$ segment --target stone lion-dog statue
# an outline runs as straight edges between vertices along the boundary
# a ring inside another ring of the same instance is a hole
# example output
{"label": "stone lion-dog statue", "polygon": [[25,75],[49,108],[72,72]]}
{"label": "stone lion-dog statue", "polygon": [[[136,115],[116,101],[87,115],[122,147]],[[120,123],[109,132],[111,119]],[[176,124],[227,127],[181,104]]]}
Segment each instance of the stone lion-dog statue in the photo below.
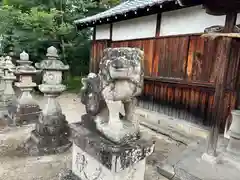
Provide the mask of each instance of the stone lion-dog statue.
{"label": "stone lion-dog statue", "polygon": [[[114,142],[121,144],[130,140],[136,140],[139,136],[139,123],[133,116],[135,104],[135,98],[141,94],[143,87],[143,62],[144,54],[140,49],[134,48],[109,48],[104,50],[103,57],[100,62],[98,74],[90,73],[87,77],[82,79],[83,86],[81,90],[81,101],[85,106],[87,114],[91,115],[96,125],[96,129],[102,133],[105,137]],[[122,113],[122,108],[124,112]]]}

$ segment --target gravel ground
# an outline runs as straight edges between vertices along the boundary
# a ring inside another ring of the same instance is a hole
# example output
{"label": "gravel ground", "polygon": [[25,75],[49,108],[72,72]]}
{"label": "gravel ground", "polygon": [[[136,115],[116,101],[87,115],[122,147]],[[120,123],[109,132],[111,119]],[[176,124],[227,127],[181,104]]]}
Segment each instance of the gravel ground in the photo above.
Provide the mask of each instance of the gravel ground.
{"label": "gravel ground", "polygon": [[[27,126],[14,128],[9,128],[0,131],[0,180],[58,180],[58,173],[63,169],[67,168],[71,168],[71,149],[63,154],[39,157],[30,157],[22,151],[19,147],[23,141],[27,139],[31,130],[35,127],[32,125]],[[144,127],[141,127],[141,129],[144,133],[153,137],[156,142],[156,147],[155,151],[147,160],[147,164],[145,176],[145,180],[167,180],[158,174],[156,170],[156,164],[165,160],[169,156],[171,156],[181,152],[187,147],[176,142],[171,140],[166,137],[156,133],[155,132]],[[78,98],[76,94],[64,94],[58,98],[63,110],[69,123],[77,122],[80,121],[81,116],[85,111],[83,106]],[[45,102],[42,97],[36,97],[39,101],[41,107]]]}

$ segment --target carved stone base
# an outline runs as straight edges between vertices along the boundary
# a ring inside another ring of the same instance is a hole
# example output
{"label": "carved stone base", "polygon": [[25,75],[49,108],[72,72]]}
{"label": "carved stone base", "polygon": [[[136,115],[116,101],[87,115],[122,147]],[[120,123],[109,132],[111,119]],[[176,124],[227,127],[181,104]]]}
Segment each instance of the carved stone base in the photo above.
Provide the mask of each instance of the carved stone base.
{"label": "carved stone base", "polygon": [[[45,136],[41,136],[34,130],[31,134],[31,136],[26,142],[24,145],[25,150],[27,151],[29,155],[34,156],[42,156],[48,154],[53,154],[62,153],[66,151],[70,148],[72,144],[67,138],[63,137]],[[51,143],[52,141],[52,145]]]}
{"label": "carved stone base", "polygon": [[73,149],[72,156],[73,154],[72,163],[72,171],[79,179],[84,180],[94,179],[97,180],[144,180],[145,166],[147,156],[151,155],[154,149],[154,142],[150,147],[146,140],[141,139],[141,138],[135,141],[129,142],[124,145],[118,145],[108,140],[100,134],[92,131],[80,125],[78,125],[75,130],[77,134],[74,139]]}
{"label": "carved stone base", "polygon": [[36,123],[38,120],[41,109],[40,109],[39,105],[35,104],[22,104],[16,103],[18,104],[12,104],[8,106],[8,115],[12,122],[12,124],[17,125],[29,124]]}
{"label": "carved stone base", "polygon": [[50,154],[61,153],[69,149],[70,148],[72,143],[68,140],[70,133],[68,125],[64,115],[60,114],[55,116],[54,115],[50,116],[44,116],[44,117],[40,115],[39,120],[39,121],[36,125],[36,129],[32,132],[30,137],[25,144],[25,148],[29,154],[35,156],[35,155],[39,156],[46,154]]}

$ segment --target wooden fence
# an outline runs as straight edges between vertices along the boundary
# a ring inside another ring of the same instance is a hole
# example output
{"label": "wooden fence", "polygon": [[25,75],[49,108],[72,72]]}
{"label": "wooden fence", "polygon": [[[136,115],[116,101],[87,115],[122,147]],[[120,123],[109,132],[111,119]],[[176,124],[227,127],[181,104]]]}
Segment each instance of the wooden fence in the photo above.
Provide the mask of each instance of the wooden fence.
{"label": "wooden fence", "polygon": [[[215,87],[215,78],[218,76],[219,70],[218,54],[213,54],[209,52],[217,52],[217,42],[215,41],[202,38],[198,35],[189,35],[183,36],[166,37],[138,40],[120,41],[116,42],[104,41],[94,41],[92,45],[92,57],[90,70],[97,73],[100,58],[101,58],[103,49],[109,47],[137,47],[143,50],[145,55],[144,64],[145,81],[143,94],[139,99],[139,106],[166,114],[172,116],[205,125],[210,125],[211,121],[211,114],[213,106]],[[228,75],[228,87],[226,87],[224,106],[224,119],[226,119],[232,109],[235,108],[237,100],[237,88],[239,84],[240,52],[240,42],[233,39],[231,57],[231,62]],[[224,122],[222,122],[221,127],[224,127]]]}

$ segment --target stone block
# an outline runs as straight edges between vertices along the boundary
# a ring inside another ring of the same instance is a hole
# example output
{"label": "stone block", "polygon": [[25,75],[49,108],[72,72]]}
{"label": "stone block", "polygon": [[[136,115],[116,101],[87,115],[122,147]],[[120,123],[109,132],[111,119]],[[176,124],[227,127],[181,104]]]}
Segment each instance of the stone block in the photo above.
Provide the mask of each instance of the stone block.
{"label": "stone block", "polygon": [[[50,154],[61,153],[67,150],[71,147],[72,143],[68,139],[70,132],[67,122],[64,118],[63,121],[66,124],[60,123],[48,125],[46,124],[42,124],[43,120],[42,118],[46,118],[47,117],[41,115],[39,118],[39,122],[37,122],[36,127],[36,129],[32,131],[30,137],[26,142],[24,146],[27,152],[31,155],[37,155],[37,156],[46,154]],[[62,115],[59,115],[59,120],[62,121],[61,117],[66,117]],[[50,117],[52,116],[47,116]]]}
{"label": "stone block", "polygon": [[17,101],[14,103],[12,103],[8,105],[7,110],[8,112],[8,116],[11,120],[12,124],[18,125],[29,124],[35,123],[38,121],[39,115],[41,111],[39,105],[35,104],[21,104]]}
{"label": "stone block", "polygon": [[34,156],[41,156],[47,154],[51,154],[62,153],[66,151],[71,147],[72,143],[68,140],[64,134],[60,136],[40,136],[36,130],[32,130],[30,138],[24,143],[24,149],[27,151],[29,155]]}
{"label": "stone block", "polygon": [[91,131],[84,127],[78,124],[77,134],[74,139],[72,156],[72,171],[75,176],[82,180],[87,180],[91,179],[102,180],[144,180],[145,167],[146,163],[146,157],[152,153],[154,149],[154,143],[150,147],[146,140],[140,139],[128,143],[124,145],[118,145],[110,141],[100,134],[96,132]]}

